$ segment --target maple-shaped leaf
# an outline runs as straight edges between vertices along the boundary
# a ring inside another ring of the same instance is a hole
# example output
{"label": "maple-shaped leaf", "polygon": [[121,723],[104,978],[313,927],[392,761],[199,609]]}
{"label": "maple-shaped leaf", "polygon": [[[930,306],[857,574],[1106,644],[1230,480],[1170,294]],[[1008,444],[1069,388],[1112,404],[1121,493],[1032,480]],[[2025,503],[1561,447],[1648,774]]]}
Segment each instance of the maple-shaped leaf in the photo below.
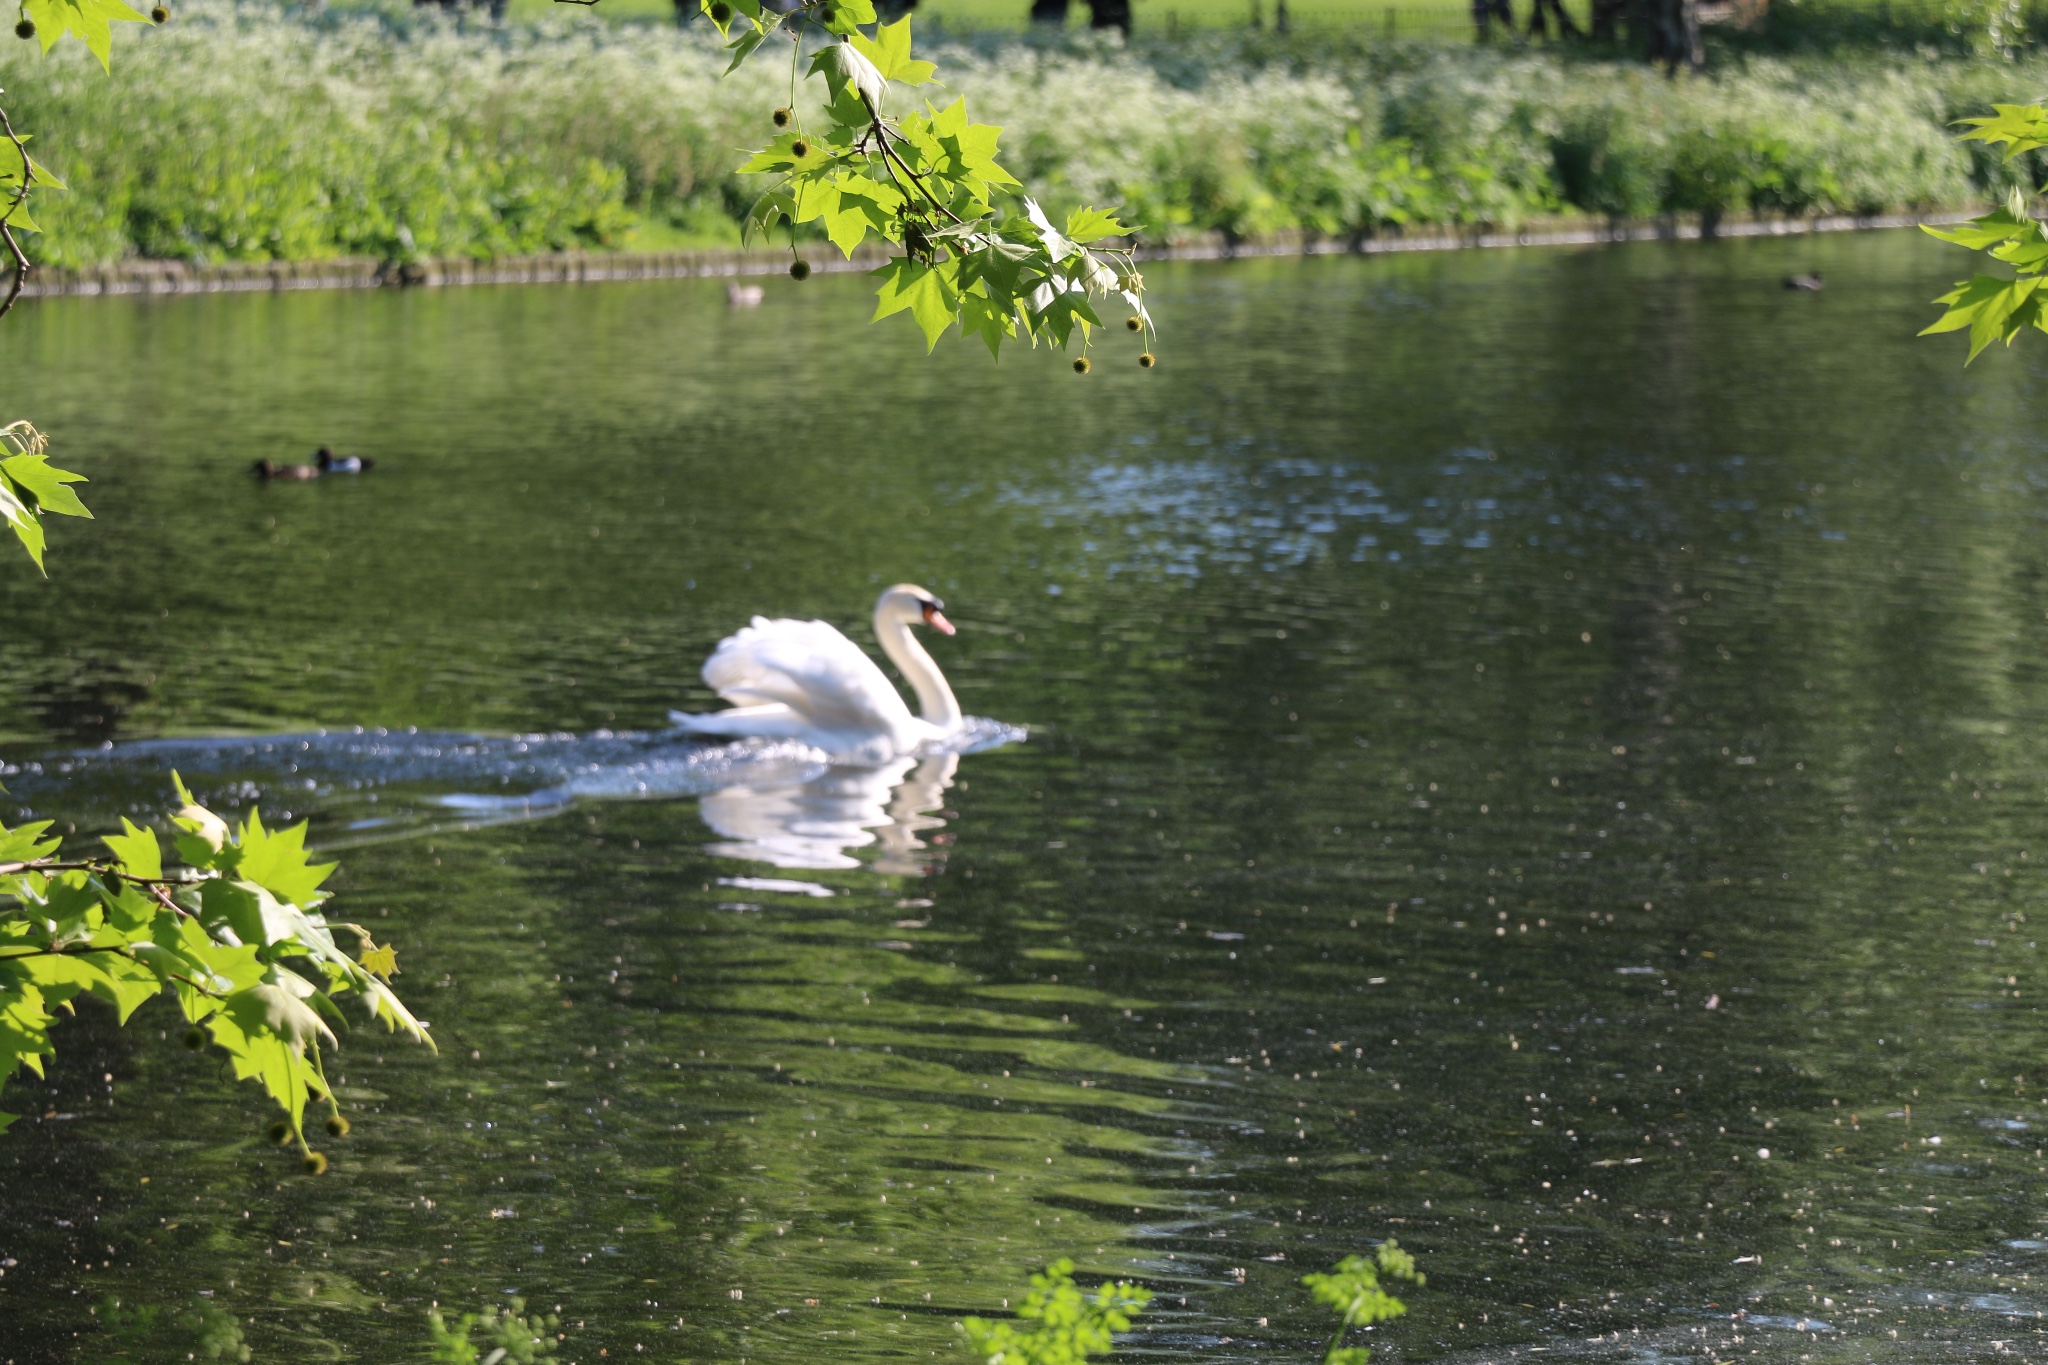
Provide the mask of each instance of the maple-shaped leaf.
{"label": "maple-shaped leaf", "polygon": [[378,945],[367,941],[358,958],[359,965],[366,971],[386,980],[399,971],[396,960],[395,949],[389,945]]}
{"label": "maple-shaped leaf", "polygon": [[907,14],[895,24],[878,26],[875,38],[871,40],[856,32],[849,35],[847,40],[871,61],[884,79],[908,85],[929,83],[934,77],[936,68],[934,63],[913,59],[911,52],[911,16]]}
{"label": "maple-shaped leaf", "polygon": [[46,53],[68,32],[78,37],[101,62],[104,69],[110,71],[111,22],[147,22],[147,17],[119,0],[24,0],[24,7],[35,25]]}
{"label": "maple-shaped leaf", "polygon": [[907,258],[898,258],[872,274],[883,277],[884,283],[878,291],[878,305],[871,321],[876,321],[900,311],[909,310],[926,336],[929,350],[935,347],[937,339],[956,318],[958,297],[949,286],[949,276],[957,276],[957,262],[947,262],[935,268]]}
{"label": "maple-shaped leaf", "polygon": [[2005,158],[2008,162],[2026,152],[2048,144],[2048,110],[2039,105],[1993,104],[1993,115],[1958,120],[1959,124],[1972,126],[1972,131],[1961,135],[1961,139],[2006,144]]}
{"label": "maple-shaped leaf", "polygon": [[[0,458],[0,468],[14,484],[34,496],[41,511],[90,519],[92,515],[67,485],[86,481],[85,476],[51,466],[46,456],[32,453]],[[21,214],[17,213],[11,221],[16,226],[22,226]]]}

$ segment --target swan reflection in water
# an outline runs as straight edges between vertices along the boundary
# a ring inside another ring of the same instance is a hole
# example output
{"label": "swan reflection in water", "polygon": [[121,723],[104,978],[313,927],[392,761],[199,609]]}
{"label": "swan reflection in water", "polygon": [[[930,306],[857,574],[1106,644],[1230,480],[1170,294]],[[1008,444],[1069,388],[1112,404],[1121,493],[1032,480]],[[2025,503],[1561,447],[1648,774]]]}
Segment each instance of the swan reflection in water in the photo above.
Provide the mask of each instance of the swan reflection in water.
{"label": "swan reflection in water", "polygon": [[[945,820],[932,812],[941,810],[959,763],[958,753],[946,752],[921,758],[901,757],[876,766],[832,766],[801,779],[737,783],[705,795],[700,800],[700,817],[722,840],[707,846],[716,855],[795,869],[851,869],[865,866],[876,872],[913,876],[928,875],[942,866],[949,835],[927,833],[944,828]],[[866,863],[852,852],[879,845],[878,856]]]}

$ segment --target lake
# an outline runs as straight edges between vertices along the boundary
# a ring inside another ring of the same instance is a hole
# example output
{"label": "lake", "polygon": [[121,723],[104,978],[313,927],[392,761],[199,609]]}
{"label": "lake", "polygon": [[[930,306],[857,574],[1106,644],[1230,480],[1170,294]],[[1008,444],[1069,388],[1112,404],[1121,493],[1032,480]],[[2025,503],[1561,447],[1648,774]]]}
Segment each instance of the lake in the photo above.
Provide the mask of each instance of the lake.
{"label": "lake", "polygon": [[[439,1056],[360,1026],[329,1064],[355,1126],[318,1180],[264,1139],[272,1115],[156,1003],[122,1032],[95,1006],[65,1024],[49,1081],[16,1080],[0,1104],[28,1115],[0,1140],[0,1361],[422,1359],[430,1303],[453,1314],[521,1298],[564,1319],[564,1361],[963,1360],[954,1320],[1018,1303],[1029,1272],[1057,1256],[1155,1290],[1128,1354],[1223,1361],[1318,1358],[1331,1324],[1298,1280],[1393,1235],[1429,1274],[1405,1317],[1362,1337],[1389,1360],[1953,1360],[2043,1349],[2047,1087],[2036,901],[2048,852],[2048,444],[2040,337],[1963,369],[1959,339],[1914,340],[1965,254],[1909,233],[1153,267],[1162,363],[1148,374],[1119,328],[1081,379],[1059,357],[946,345],[930,360],[901,320],[870,329],[867,281],[771,282],[762,307],[729,311],[718,282],[30,303],[0,328],[14,405],[49,431],[100,520],[58,524],[46,583],[16,556],[0,574],[0,818],[52,817],[87,834],[168,805],[173,767],[224,810],[299,820],[343,863],[331,912],[388,936]],[[899,579],[931,587],[961,631],[932,645],[968,712],[1029,729],[1023,741],[881,770],[827,770],[786,752],[688,743],[665,716],[717,705],[696,670],[754,612],[830,619],[864,642],[875,593]],[[266,486],[244,471],[327,444],[377,459],[365,477]]]}

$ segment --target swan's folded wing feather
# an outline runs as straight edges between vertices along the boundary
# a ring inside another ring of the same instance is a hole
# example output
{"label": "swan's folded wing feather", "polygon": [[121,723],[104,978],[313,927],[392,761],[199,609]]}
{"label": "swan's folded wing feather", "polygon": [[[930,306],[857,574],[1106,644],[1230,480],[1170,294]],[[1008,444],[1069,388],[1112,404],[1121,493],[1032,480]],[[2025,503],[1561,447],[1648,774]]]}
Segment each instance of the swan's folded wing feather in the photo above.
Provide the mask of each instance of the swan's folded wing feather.
{"label": "swan's folded wing feather", "polygon": [[895,731],[909,719],[907,706],[876,664],[839,630],[822,621],[770,620],[757,617],[752,625],[723,640],[702,669],[705,682],[723,698],[739,706],[781,703],[827,729]]}

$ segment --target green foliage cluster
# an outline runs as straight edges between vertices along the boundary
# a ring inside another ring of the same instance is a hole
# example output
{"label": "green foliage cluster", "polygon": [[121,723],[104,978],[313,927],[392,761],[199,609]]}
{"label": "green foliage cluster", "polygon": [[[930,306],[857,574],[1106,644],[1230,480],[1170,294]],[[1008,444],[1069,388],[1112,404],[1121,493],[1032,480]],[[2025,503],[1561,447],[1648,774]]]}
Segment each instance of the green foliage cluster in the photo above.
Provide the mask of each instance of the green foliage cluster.
{"label": "green foliage cluster", "polygon": [[[790,136],[769,120],[779,106],[816,135],[812,151],[843,169],[826,82],[792,83],[779,35],[736,71],[712,29],[554,22],[498,30],[445,17],[439,7],[294,18],[274,7],[190,0],[171,23],[125,40],[111,77],[76,43],[37,58],[33,42],[0,46],[0,79],[19,127],[41,131],[36,153],[69,188],[36,197],[37,260],[82,267],[138,255],[200,261],[492,255],[575,248],[735,244],[765,185],[737,152]],[[1868,211],[1971,203],[2001,196],[2015,175],[1994,156],[1946,137],[1950,120],[2048,87],[2048,61],[1986,62],[1906,56],[1732,60],[1704,78],[1672,82],[1638,68],[1531,51],[1268,42],[1218,34],[1168,46],[992,37],[938,49],[938,78],[913,88],[943,112],[961,98],[1003,134],[1003,167],[1028,186],[1053,225],[1087,203],[1120,204],[1153,241],[1206,230],[1248,236],[1288,229],[1340,236],[1422,224],[1514,223],[1552,213]],[[807,218],[800,236],[822,240],[834,221]]]}
{"label": "green foliage cluster", "polygon": [[1121,1281],[1103,1283],[1092,1296],[1084,1293],[1073,1281],[1074,1262],[1064,1257],[1031,1278],[1029,1292],[1016,1311],[1018,1322],[970,1317],[958,1324],[975,1354],[989,1365],[1081,1365],[1089,1356],[1112,1350],[1114,1334],[1129,1329],[1132,1315],[1142,1310],[1153,1295],[1144,1287]]}
{"label": "green foliage cluster", "polygon": [[[66,857],[44,821],[0,830],[0,1086],[22,1068],[41,1076],[57,1014],[85,993],[103,998],[123,1022],[155,996],[172,994],[188,1023],[187,1045],[220,1049],[239,1079],[257,1081],[286,1114],[272,1136],[298,1144],[309,1171],[318,1174],[327,1162],[305,1142],[302,1120],[309,1095],[327,1103],[330,1134],[348,1131],[325,1079],[319,1044],[336,1042],[335,1026],[346,1027],[336,999],[357,996],[370,1017],[431,1046],[425,1030],[387,984],[396,967],[395,954],[359,926],[328,921],[318,909],[329,897],[319,889],[336,865],[312,863],[304,847],[305,824],[271,832],[254,811],[234,829],[176,783],[182,804],[171,820],[179,866],[167,871],[158,833],[123,819],[123,832],[103,839],[113,856]],[[335,929],[348,929],[361,944],[353,959],[336,943]],[[0,1113],[0,1129],[19,1116]]]}
{"label": "green foliage cluster", "polygon": [[[964,98],[899,114],[888,113],[892,87],[932,84],[937,67],[912,56],[910,17],[883,26],[868,0],[806,0],[787,13],[764,8],[757,0],[700,0],[705,13],[730,40],[733,70],[773,39],[790,46],[791,100],[770,117],[786,130],[739,168],[741,174],[774,177],[746,215],[749,236],[816,222],[848,258],[871,238],[899,251],[883,269],[877,319],[908,311],[932,347],[951,326],[982,337],[993,355],[1018,334],[1064,347],[1078,329],[1084,344],[1101,324],[1093,298],[1121,298],[1134,331],[1152,327],[1131,253],[1090,245],[1129,234],[1113,214],[1091,207],[1077,207],[1058,228],[1032,199],[1022,198],[1023,213],[1003,212],[998,196],[1022,186],[996,161],[999,128],[970,122]],[[834,36],[811,52],[809,72],[823,77],[829,100],[817,116],[818,132],[809,132],[795,94],[806,29]],[[797,257],[791,274],[804,279],[809,264]],[[874,24],[872,38],[859,25]]]}
{"label": "green foliage cluster", "polygon": [[555,1352],[561,1324],[556,1314],[526,1316],[524,1300],[513,1296],[505,1306],[487,1306],[481,1314],[465,1313],[451,1326],[437,1306],[429,1311],[430,1359],[437,1365],[544,1365],[557,1359]]}
{"label": "green foliage cluster", "polygon": [[1368,1365],[1370,1348],[1343,1346],[1343,1339],[1349,1332],[1406,1314],[1406,1305],[1381,1287],[1381,1278],[1409,1282],[1421,1288],[1427,1279],[1416,1270],[1413,1258],[1391,1238],[1377,1248],[1372,1258],[1350,1254],[1329,1272],[1306,1275],[1301,1282],[1309,1287],[1317,1301],[1333,1309],[1339,1315],[1339,1325],[1325,1351],[1322,1365]]}
{"label": "green foliage cluster", "polygon": [[50,514],[89,518],[91,514],[69,485],[85,481],[84,476],[49,465],[46,437],[25,420],[0,429],[0,481],[0,520],[12,529],[40,571],[43,567],[46,538],[43,516]]}
{"label": "green foliage cluster", "polygon": [[[2014,186],[2003,205],[1959,228],[1923,228],[1935,237],[1978,251],[2013,269],[2012,277],[1978,274],[1938,300],[1947,311],[1921,335],[1968,330],[1970,361],[1996,340],[2009,344],[2028,327],[2048,331],[2048,314],[2044,314],[2041,287],[2048,279],[2048,232],[2030,213],[2027,196]],[[2048,109],[2039,104],[2017,105],[1999,104],[1992,114],[1961,120],[1972,127],[1963,139],[2003,147],[2008,162],[2048,145]]]}

